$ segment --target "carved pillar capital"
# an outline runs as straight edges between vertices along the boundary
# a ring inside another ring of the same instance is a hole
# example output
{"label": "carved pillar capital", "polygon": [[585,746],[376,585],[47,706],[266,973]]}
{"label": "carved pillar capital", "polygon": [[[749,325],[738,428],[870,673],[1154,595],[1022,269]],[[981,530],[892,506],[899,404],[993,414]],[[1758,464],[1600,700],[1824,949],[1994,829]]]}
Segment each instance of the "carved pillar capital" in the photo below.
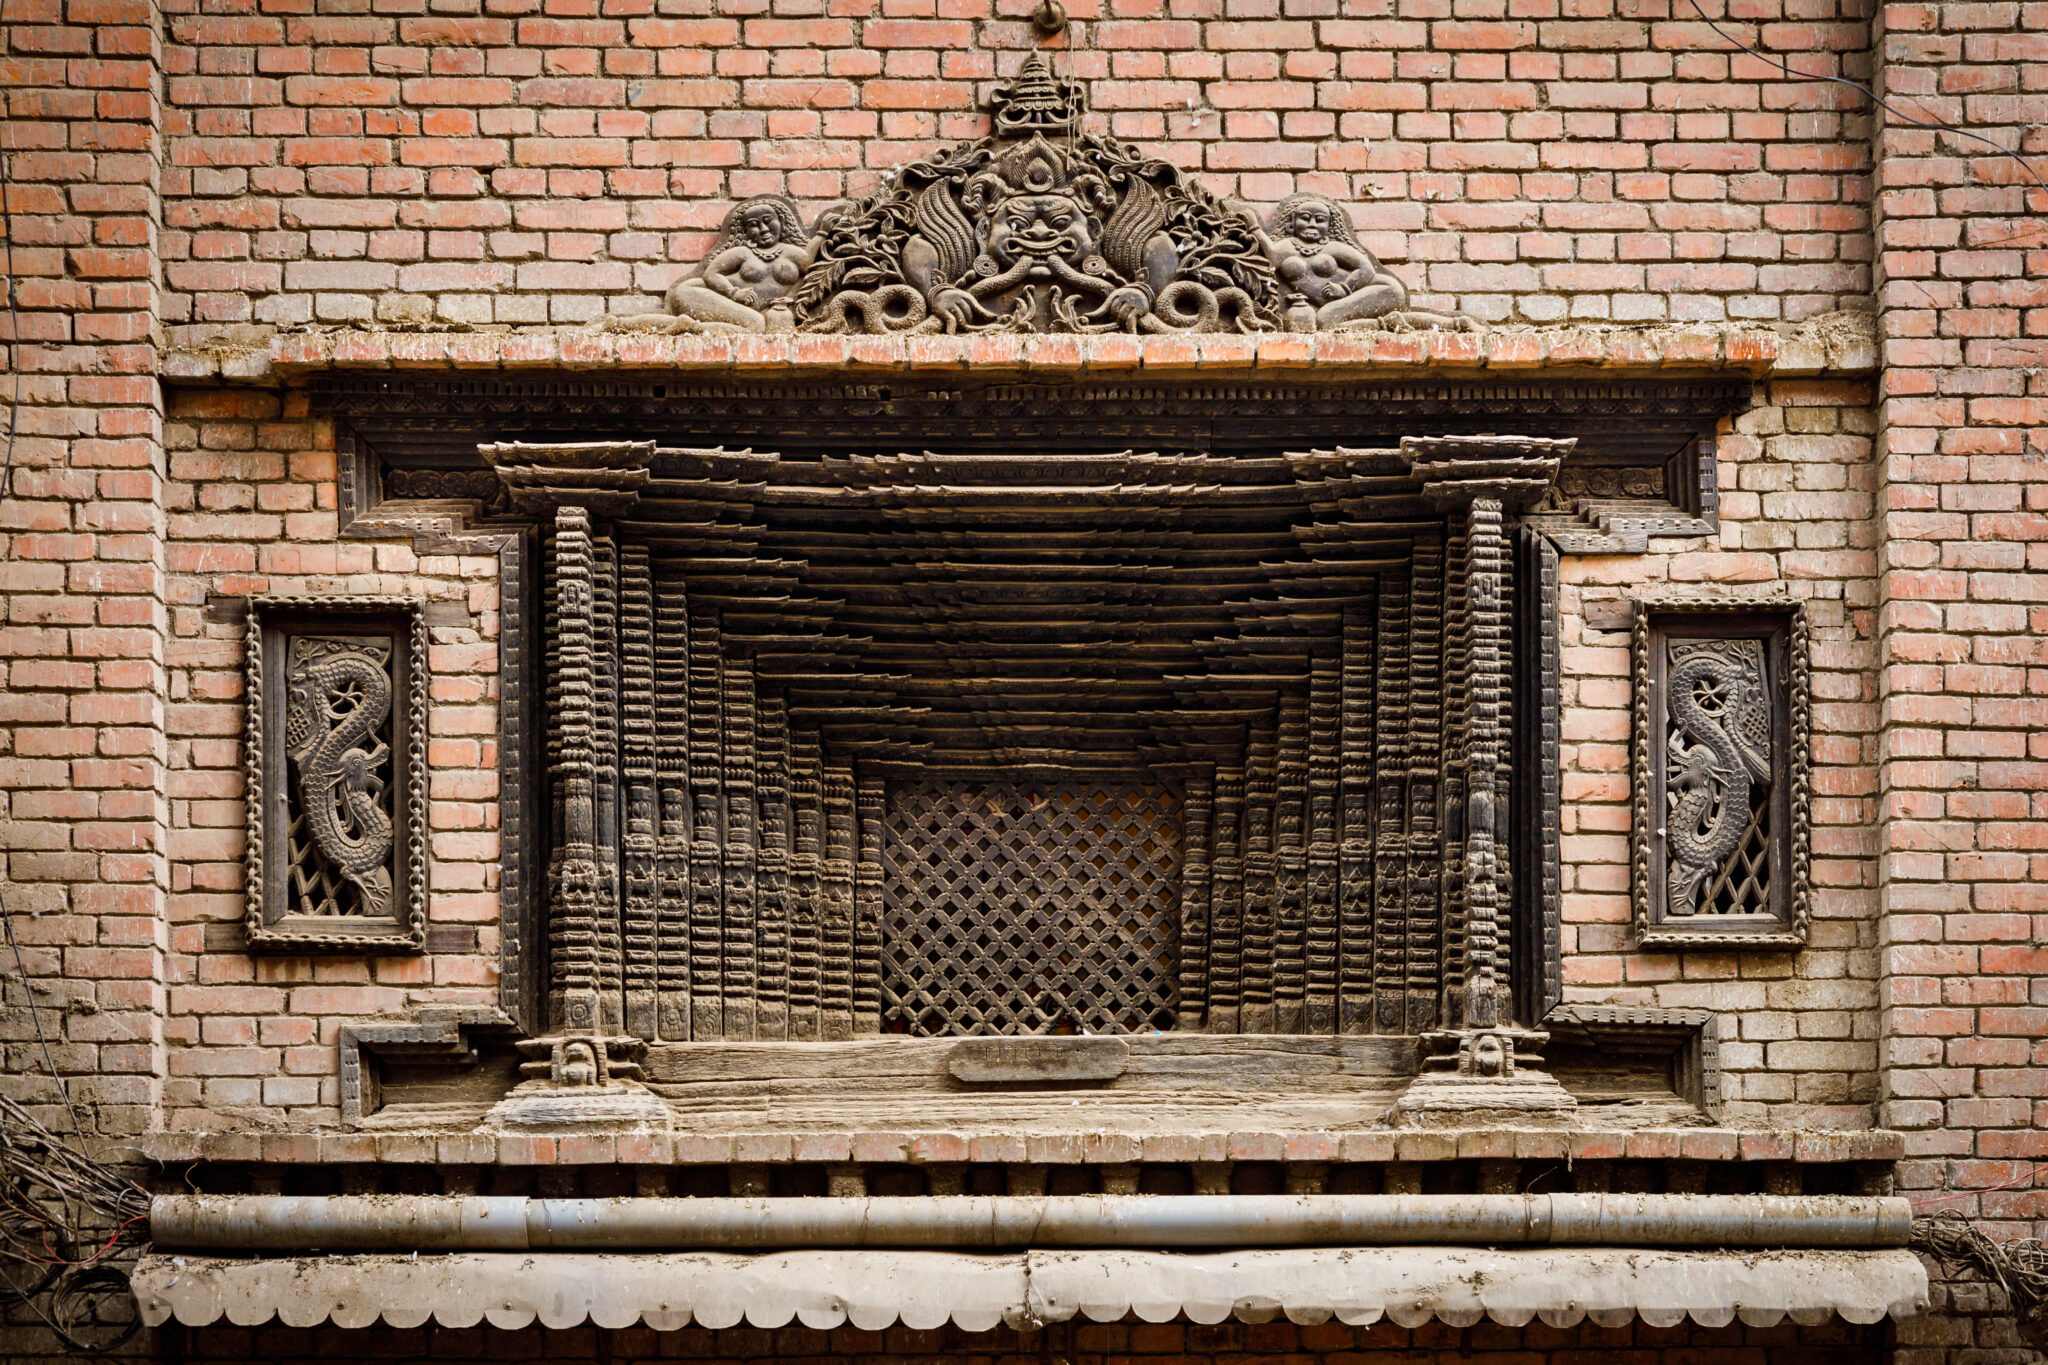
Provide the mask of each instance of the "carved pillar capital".
{"label": "carved pillar capital", "polygon": [[651,441],[599,441],[564,443],[501,442],[479,444],[479,455],[495,470],[515,508],[533,515],[547,515],[564,506],[583,507],[596,517],[616,517],[633,508],[650,476],[655,443]]}
{"label": "carved pillar capital", "polygon": [[1404,437],[1399,448],[1412,476],[1420,483],[1423,496],[1433,505],[1446,510],[1464,507],[1479,498],[1495,498],[1510,513],[1519,512],[1538,502],[1554,480],[1565,456],[1576,446],[1576,438],[1547,438],[1485,435],[1431,437]]}

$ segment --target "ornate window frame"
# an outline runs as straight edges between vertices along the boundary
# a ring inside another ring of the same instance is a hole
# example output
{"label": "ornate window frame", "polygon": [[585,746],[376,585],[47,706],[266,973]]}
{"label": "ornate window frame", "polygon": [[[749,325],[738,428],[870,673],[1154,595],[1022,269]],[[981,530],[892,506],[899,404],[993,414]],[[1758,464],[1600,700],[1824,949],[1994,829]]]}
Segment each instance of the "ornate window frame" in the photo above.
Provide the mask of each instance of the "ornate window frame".
{"label": "ornate window frame", "polygon": [[[425,950],[427,910],[427,638],[424,600],[412,597],[260,594],[249,597],[245,641],[245,710],[244,753],[247,817],[245,926],[252,952],[420,953]],[[306,635],[381,636],[390,640],[392,781],[388,791],[392,827],[390,915],[378,917],[287,915],[284,896],[289,765],[285,755],[286,657],[290,639]]]}
{"label": "ornate window frame", "polygon": [[[1635,599],[1633,628],[1632,897],[1636,936],[1642,948],[1794,950],[1807,942],[1810,913],[1811,700],[1809,627],[1803,601],[1785,593],[1737,598],[1708,598],[1693,593],[1642,594]],[[1759,640],[1764,646],[1766,681],[1774,703],[1769,770],[1785,776],[1774,784],[1770,809],[1773,865],[1785,874],[1773,877],[1768,914],[1666,916],[1665,897],[1666,706],[1663,643],[1673,636]]]}

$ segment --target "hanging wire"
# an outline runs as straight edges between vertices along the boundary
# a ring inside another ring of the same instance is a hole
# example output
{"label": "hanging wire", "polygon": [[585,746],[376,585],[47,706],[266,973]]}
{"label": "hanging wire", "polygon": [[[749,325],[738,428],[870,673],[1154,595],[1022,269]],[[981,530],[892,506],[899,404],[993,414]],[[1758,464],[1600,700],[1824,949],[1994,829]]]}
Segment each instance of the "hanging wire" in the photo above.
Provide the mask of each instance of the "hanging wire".
{"label": "hanging wire", "polygon": [[2021,1336],[2037,1350],[2048,1352],[2048,1246],[2036,1238],[2000,1242],[1990,1237],[1955,1210],[1914,1219],[1909,1245],[1950,1267],[1970,1267],[2005,1290]]}
{"label": "hanging wire", "polygon": [[1692,7],[1711,30],[1732,46],[1800,80],[1831,83],[1857,91],[1902,122],[1931,131],[1944,132],[1980,143],[2015,161],[2037,186],[2048,189],[2048,184],[2021,153],[1984,136],[1943,122],[1925,119],[1909,114],[1878,94],[1870,87],[1844,77],[1798,70],[1782,59],[1745,44],[1722,28],[1702,7],[1699,0],[1688,0]]}

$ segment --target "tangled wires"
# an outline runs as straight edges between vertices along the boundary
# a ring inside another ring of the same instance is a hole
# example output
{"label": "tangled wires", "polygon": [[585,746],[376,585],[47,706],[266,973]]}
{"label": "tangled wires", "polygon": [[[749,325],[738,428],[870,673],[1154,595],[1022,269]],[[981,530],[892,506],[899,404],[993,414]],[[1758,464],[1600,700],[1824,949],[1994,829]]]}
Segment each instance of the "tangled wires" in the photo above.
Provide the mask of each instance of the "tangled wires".
{"label": "tangled wires", "polygon": [[48,1291],[49,1311],[37,1310],[46,1324],[73,1349],[104,1352],[128,1340],[140,1327],[125,1272],[108,1262],[122,1251],[148,1239],[149,1195],[142,1187],[61,1141],[14,1100],[0,1095],[0,1304],[32,1304]]}
{"label": "tangled wires", "polygon": [[1958,1211],[1951,1210],[1914,1220],[1909,1245],[1948,1265],[1967,1265],[2004,1288],[2022,1337],[2037,1350],[2048,1352],[2048,1247],[2036,1239],[1998,1242],[1973,1226]]}

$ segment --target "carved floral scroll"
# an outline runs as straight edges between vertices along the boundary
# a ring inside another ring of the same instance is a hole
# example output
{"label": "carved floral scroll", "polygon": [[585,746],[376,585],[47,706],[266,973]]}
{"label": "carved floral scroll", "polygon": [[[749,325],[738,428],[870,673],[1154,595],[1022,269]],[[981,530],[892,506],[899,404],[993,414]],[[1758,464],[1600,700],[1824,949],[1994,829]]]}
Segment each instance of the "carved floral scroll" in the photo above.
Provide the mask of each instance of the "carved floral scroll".
{"label": "carved floral scroll", "polygon": [[793,200],[777,194],[759,195],[733,207],[703,260],[667,293],[667,313],[610,319],[611,327],[721,333],[805,331],[880,334],[915,332],[1142,333],[1359,329],[1478,328],[1471,318],[1410,308],[1407,288],[1364,247],[1344,207],[1318,193],[1293,194],[1264,216],[1216,197],[1177,167],[1122,142],[1083,131],[1081,87],[1053,76],[1042,55],[1031,55],[1016,78],[993,93],[991,133],[900,168],[868,200],[831,205],[806,227]]}

